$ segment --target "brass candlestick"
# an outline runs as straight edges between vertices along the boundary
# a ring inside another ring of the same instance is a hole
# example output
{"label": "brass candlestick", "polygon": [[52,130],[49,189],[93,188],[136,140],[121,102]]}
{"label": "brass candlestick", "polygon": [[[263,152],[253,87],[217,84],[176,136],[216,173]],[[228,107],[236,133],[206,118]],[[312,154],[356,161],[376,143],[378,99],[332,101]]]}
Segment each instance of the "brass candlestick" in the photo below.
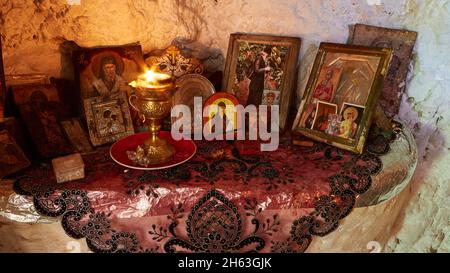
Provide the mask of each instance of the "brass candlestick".
{"label": "brass candlestick", "polygon": [[159,74],[149,70],[145,75],[140,76],[139,80],[129,84],[135,88],[136,94],[130,96],[129,99],[130,106],[143,115],[145,124],[147,124],[150,132],[150,137],[145,140],[143,144],[138,146],[136,151],[128,151],[128,158],[136,164],[146,167],[155,164],[163,164],[171,161],[175,152],[174,147],[158,136],[161,126],[162,120],[170,114],[171,108],[171,99],[177,88],[170,76],[163,74]]}

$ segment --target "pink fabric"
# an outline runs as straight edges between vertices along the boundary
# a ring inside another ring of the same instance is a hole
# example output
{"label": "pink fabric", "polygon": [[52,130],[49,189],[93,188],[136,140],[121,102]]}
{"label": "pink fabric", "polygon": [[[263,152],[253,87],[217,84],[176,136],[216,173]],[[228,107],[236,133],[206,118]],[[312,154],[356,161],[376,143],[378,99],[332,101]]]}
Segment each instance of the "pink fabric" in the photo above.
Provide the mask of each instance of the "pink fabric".
{"label": "pink fabric", "polygon": [[[104,147],[94,154],[84,156],[86,168],[86,178],[82,181],[76,181],[55,185],[53,170],[49,167],[45,170],[48,174],[40,180],[35,180],[32,184],[52,184],[60,188],[87,190],[92,207],[103,212],[110,212],[119,217],[150,216],[168,213],[170,204],[182,202],[187,210],[205,193],[212,188],[221,190],[228,197],[239,205],[243,198],[257,198],[268,209],[313,208],[316,197],[326,194],[330,191],[328,178],[340,171],[341,167],[349,158],[348,152],[342,152],[344,159],[337,161],[330,160],[323,156],[323,150],[314,151],[310,149],[289,145],[289,140],[285,139],[276,152],[255,152],[242,157],[254,157],[259,159],[258,163],[246,163],[232,154],[233,145],[226,142],[197,142],[198,152],[188,163],[172,169],[157,171],[149,171],[129,170],[115,163],[110,159],[108,148]],[[180,169],[191,173],[191,178],[186,180],[175,175],[164,176],[171,172],[181,172]],[[30,169],[27,174],[31,176],[40,176],[39,172],[45,172],[41,169]],[[209,168],[204,172],[196,170],[201,164]],[[218,164],[217,170],[211,170],[213,164]],[[246,171],[238,172],[239,167],[245,167]],[[249,175],[251,167],[256,176]]]}
{"label": "pink fabric", "polygon": [[[101,148],[96,153],[84,156],[86,168],[86,178],[82,180],[56,185],[51,166],[29,169],[25,175],[32,179],[23,178],[18,180],[18,188],[26,194],[33,194],[38,211],[49,216],[63,216],[63,226],[68,234],[75,238],[86,237],[91,248],[97,251],[113,251],[110,243],[104,244],[112,235],[116,245],[123,240],[132,245],[126,251],[138,251],[135,246],[148,251],[177,251],[181,248],[193,251],[211,251],[212,245],[198,246],[196,241],[210,234],[222,233],[235,240],[226,244],[226,251],[241,251],[248,248],[259,251],[292,251],[292,244],[302,251],[308,246],[312,235],[327,234],[336,228],[338,221],[349,213],[354,204],[355,191],[365,192],[370,184],[367,175],[381,167],[375,156],[359,156],[321,144],[306,148],[291,145],[287,136],[282,141],[277,151],[264,153],[257,151],[258,142],[242,143],[197,141],[197,154],[187,163],[167,170],[153,171],[128,170],[110,160],[108,147]],[[340,175],[361,178],[353,181],[340,179],[334,185],[335,195],[331,194],[331,178]],[[241,229],[227,229],[238,222],[242,221]],[[189,212],[193,219],[186,218]],[[171,234],[170,226],[176,234]],[[230,231],[237,232],[230,236]]]}

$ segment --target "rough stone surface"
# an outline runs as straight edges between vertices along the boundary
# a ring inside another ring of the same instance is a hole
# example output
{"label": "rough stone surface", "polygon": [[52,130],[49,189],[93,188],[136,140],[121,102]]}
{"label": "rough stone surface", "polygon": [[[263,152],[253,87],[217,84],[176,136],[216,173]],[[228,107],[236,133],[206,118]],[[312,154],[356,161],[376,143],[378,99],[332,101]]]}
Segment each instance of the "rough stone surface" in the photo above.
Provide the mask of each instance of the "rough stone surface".
{"label": "rough stone surface", "polygon": [[[47,73],[53,76],[66,75],[68,62],[60,52],[60,46],[64,41],[71,40],[82,46],[117,45],[140,41],[145,52],[168,46],[173,39],[180,37],[190,45],[201,44],[203,48],[210,48],[213,55],[207,66],[211,69],[218,69],[222,67],[228,44],[229,34],[233,32],[246,32],[298,36],[303,39],[299,76],[298,93],[303,90],[319,41],[344,43],[348,38],[348,24],[361,23],[419,31],[415,60],[411,66],[413,70],[408,86],[408,93],[401,106],[400,119],[413,129],[419,146],[420,160],[412,185],[406,191],[406,197],[395,204],[404,210],[395,222],[395,229],[387,230],[388,243],[382,248],[386,251],[403,252],[450,252],[450,172],[448,168],[450,161],[448,142],[450,135],[449,87],[450,81],[448,49],[450,45],[450,0],[400,0],[396,1],[374,0],[336,1],[288,0],[284,1],[266,0],[126,0],[120,1],[98,0],[81,0],[79,5],[68,5],[78,1],[48,0],[3,0],[0,4],[0,31],[2,35],[6,74],[21,73]],[[209,57],[202,51],[198,51],[204,60]]]}

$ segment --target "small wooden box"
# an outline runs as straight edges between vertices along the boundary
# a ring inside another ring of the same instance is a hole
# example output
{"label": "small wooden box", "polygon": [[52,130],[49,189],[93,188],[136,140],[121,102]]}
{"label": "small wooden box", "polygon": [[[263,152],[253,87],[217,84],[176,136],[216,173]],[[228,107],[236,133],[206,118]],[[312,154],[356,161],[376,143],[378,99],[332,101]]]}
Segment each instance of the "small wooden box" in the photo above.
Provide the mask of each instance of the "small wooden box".
{"label": "small wooden box", "polygon": [[56,158],[52,160],[53,169],[56,177],[57,183],[61,183],[74,180],[83,179],[85,176],[84,167],[84,163],[82,159],[81,154],[78,153],[67,156]]}

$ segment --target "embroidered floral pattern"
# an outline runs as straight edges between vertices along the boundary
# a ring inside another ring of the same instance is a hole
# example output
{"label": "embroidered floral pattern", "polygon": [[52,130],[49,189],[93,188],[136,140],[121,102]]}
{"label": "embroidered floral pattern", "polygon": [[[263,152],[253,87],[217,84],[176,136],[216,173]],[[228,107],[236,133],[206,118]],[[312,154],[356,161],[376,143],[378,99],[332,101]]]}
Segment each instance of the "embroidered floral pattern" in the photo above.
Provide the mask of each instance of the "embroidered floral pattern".
{"label": "embroidered floral pattern", "polygon": [[[353,154],[349,155],[338,149],[321,144],[308,148],[290,147],[274,160],[267,156],[241,155],[236,148],[227,143],[216,145],[210,142],[199,144],[199,156],[186,164],[171,169],[151,172],[125,170],[115,165],[111,166],[110,160],[103,154],[94,155],[86,161],[88,174],[86,179],[72,184],[52,184],[40,183],[49,177],[49,166],[42,166],[16,180],[14,187],[19,194],[32,196],[36,210],[43,215],[53,217],[61,217],[62,226],[67,234],[74,238],[85,238],[89,248],[96,252],[258,252],[267,247],[273,252],[302,252],[306,250],[314,236],[324,236],[337,228],[340,220],[347,216],[355,205],[356,196],[367,191],[372,183],[372,176],[383,168],[379,155],[388,151],[389,141],[376,135],[374,143],[369,142],[364,153],[360,155]],[[116,230],[111,213],[98,212],[88,196],[88,191],[79,189],[94,180],[100,171],[99,166],[103,168],[104,172],[120,176],[130,198],[143,192],[150,198],[158,198],[159,183],[165,180],[180,186],[186,181],[214,185],[186,213],[183,204],[179,203],[172,206],[167,223],[160,222],[149,225],[146,233],[157,246],[145,247],[142,236],[137,233]],[[303,176],[292,166],[281,162],[282,157],[293,164],[301,159],[318,166],[339,166],[339,171],[328,177],[329,193],[315,197],[313,210],[289,223],[290,231],[285,230],[286,238],[280,238],[282,220],[278,214],[263,214],[265,209],[256,198],[246,198],[242,206],[236,206],[238,199],[228,198],[215,185],[224,179],[236,180],[251,188],[263,185],[265,190],[272,193],[281,187],[296,183],[296,179]]]}

